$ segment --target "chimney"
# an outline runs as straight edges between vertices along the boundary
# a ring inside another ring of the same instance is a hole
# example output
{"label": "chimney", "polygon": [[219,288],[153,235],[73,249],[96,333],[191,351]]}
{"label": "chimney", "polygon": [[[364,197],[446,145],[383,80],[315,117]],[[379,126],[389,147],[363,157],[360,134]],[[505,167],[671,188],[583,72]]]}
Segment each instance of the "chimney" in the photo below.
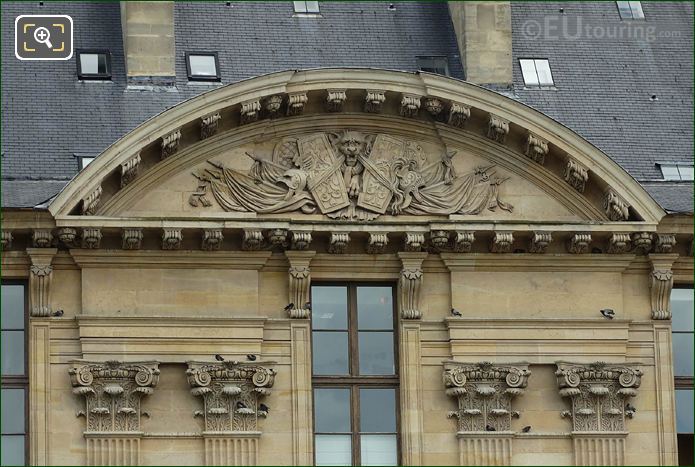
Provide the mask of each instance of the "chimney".
{"label": "chimney", "polygon": [[512,83],[512,47],[511,6],[509,1],[448,1],[449,9],[456,35],[458,46],[465,73],[466,80],[476,84],[510,88]]}
{"label": "chimney", "polygon": [[145,85],[168,85],[173,86],[175,82],[175,47],[174,24],[174,1],[121,1],[121,18],[126,69],[128,84]]}

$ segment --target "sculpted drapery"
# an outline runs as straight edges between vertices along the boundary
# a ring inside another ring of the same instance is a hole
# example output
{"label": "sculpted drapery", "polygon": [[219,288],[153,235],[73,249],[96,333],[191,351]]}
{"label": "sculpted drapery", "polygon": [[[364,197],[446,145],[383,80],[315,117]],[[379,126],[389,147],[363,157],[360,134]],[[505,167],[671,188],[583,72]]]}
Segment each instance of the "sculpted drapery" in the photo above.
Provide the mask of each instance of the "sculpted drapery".
{"label": "sculpted drapery", "polygon": [[285,213],[299,210],[307,214],[320,212],[333,219],[356,220],[372,220],[383,214],[397,215],[401,214],[420,215],[478,214],[485,209],[494,210],[498,208],[512,212],[513,207],[499,199],[499,186],[507,179],[496,176],[492,166],[476,168],[473,172],[458,176],[451,161],[456,152],[445,152],[431,163],[420,145],[387,135],[367,136],[355,131],[346,131],[341,134],[329,134],[321,133],[284,140],[275,146],[272,159],[266,159],[247,153],[255,161],[248,173],[243,173],[209,160],[211,166],[194,174],[201,182],[197,191],[190,197],[192,206],[209,206],[210,202],[204,197],[209,191],[225,211],[268,213]]}

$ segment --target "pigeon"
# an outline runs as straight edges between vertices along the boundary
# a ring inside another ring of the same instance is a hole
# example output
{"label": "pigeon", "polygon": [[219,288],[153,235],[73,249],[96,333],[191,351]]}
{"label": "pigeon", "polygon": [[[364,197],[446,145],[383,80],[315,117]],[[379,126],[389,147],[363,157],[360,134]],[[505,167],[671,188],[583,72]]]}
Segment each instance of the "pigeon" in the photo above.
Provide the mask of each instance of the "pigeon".
{"label": "pigeon", "polygon": [[252,354],[249,354],[246,356],[249,361],[256,361],[257,357],[256,356]]}
{"label": "pigeon", "polygon": [[52,316],[56,317],[60,317],[64,315],[64,311],[61,309],[52,313]]}
{"label": "pigeon", "polygon": [[454,308],[451,308],[451,314],[454,316],[458,317],[462,317],[462,315],[459,311]]}
{"label": "pigeon", "polygon": [[246,409],[248,408],[244,402],[240,401],[239,400],[236,404],[236,409]]}
{"label": "pigeon", "polygon": [[524,433],[527,433],[531,431],[531,426],[524,426],[521,431]]}
{"label": "pigeon", "polygon": [[304,305],[304,309],[309,310],[311,310],[311,302],[306,302]]}
{"label": "pigeon", "polygon": [[294,303],[289,303],[289,304],[285,306],[284,311],[288,312],[289,311],[295,308],[295,307]]}
{"label": "pigeon", "polygon": [[488,431],[496,431],[496,430],[493,426],[489,425],[486,425],[485,430]]}
{"label": "pigeon", "polygon": [[628,403],[625,407],[625,411],[633,412],[637,412],[637,409],[635,407]]}
{"label": "pigeon", "polygon": [[266,405],[262,403],[259,406],[259,410],[268,413],[269,411],[269,407]]}
{"label": "pigeon", "polygon": [[615,314],[614,310],[610,309],[603,309],[599,312],[605,317],[603,318],[609,319],[609,320],[614,318]]}
{"label": "pigeon", "polygon": [[215,358],[216,360],[221,362],[225,360],[224,359],[221,355],[217,354],[216,353]]}
{"label": "pigeon", "polygon": [[516,418],[516,419],[520,418],[520,412],[518,411],[512,411],[511,416],[512,418]]}

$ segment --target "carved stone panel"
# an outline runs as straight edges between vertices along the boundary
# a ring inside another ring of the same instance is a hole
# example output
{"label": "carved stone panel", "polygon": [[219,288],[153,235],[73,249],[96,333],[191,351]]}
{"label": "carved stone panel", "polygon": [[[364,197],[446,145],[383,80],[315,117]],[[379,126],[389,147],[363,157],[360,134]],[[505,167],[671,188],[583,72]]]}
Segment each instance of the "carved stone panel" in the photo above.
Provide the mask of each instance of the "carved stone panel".
{"label": "carved stone panel", "polygon": [[648,255],[652,269],[650,273],[651,311],[651,317],[655,320],[670,320],[672,316],[671,303],[671,293],[673,286],[673,277],[672,266],[678,256],[675,254],[660,254],[657,253]]}
{"label": "carved stone panel", "polygon": [[141,410],[141,397],[152,394],[159,378],[158,362],[121,362],[117,361],[91,362],[78,360],[70,362],[72,367],[68,370],[73,388],[73,393],[85,397],[85,410],[78,414],[85,416],[87,423],[85,433],[92,432],[140,432]]}
{"label": "carved stone panel", "polygon": [[605,193],[603,203],[604,210],[608,218],[613,221],[625,221],[629,219],[629,206],[625,200],[612,189],[609,188]]}
{"label": "carved stone panel", "polygon": [[259,363],[227,361],[218,363],[196,362],[187,362],[188,368],[186,374],[191,388],[191,394],[202,399],[202,410],[197,410],[194,415],[203,419],[204,431],[220,434],[226,432],[258,432],[258,419],[267,417],[268,413],[262,409],[260,401],[271,393],[276,371]]}
{"label": "carved stone panel", "polygon": [[579,254],[588,253],[592,238],[590,232],[579,232],[573,234],[570,239],[567,246],[568,252],[574,254]]}
{"label": "carved stone panel", "polygon": [[488,120],[488,124],[487,137],[499,143],[504,143],[509,132],[509,121],[498,116],[490,114]]}
{"label": "carved stone panel", "polygon": [[456,102],[452,102],[449,111],[448,120],[448,124],[460,128],[462,128],[467,120],[470,118],[470,112],[471,114],[470,106]]}
{"label": "carved stone panel", "polygon": [[548,153],[548,141],[529,131],[527,137],[524,154],[528,157],[541,165],[543,165],[545,161],[545,157]]}
{"label": "carved stone panel", "polygon": [[181,138],[181,133],[180,129],[177,129],[162,138],[161,147],[161,159],[166,159],[177,151],[179,147],[179,143]]}
{"label": "carved stone panel", "polygon": [[570,158],[567,163],[564,174],[564,180],[579,192],[582,193],[585,191],[586,184],[588,180],[588,169],[576,160]]}
{"label": "carved stone panel", "polygon": [[365,112],[372,113],[380,113],[381,111],[382,105],[385,101],[385,91],[381,90],[367,90],[365,100]]}
{"label": "carved stone panel", "polygon": [[86,196],[83,200],[82,207],[82,211],[84,215],[94,215],[96,212],[100,203],[101,196],[103,191],[101,185],[100,185]]}
{"label": "carved stone panel", "polygon": [[471,363],[446,362],[443,377],[447,395],[454,398],[457,404],[457,409],[449,413],[449,417],[457,419],[458,432],[502,432],[511,430],[511,417],[519,413],[513,410],[512,403],[514,398],[522,394],[527,384],[530,373],[527,364],[502,365],[487,362]]}
{"label": "carved stone panel", "polygon": [[330,236],[329,244],[328,248],[328,252],[332,254],[344,254],[350,241],[350,234],[347,232],[333,232]]}
{"label": "carved stone panel", "polygon": [[628,399],[637,395],[637,391],[641,382],[642,371],[636,368],[622,365],[615,365],[598,362],[590,364],[577,364],[558,362],[556,373],[560,396],[571,400],[571,410],[562,412],[561,416],[571,418],[574,432],[626,432],[625,418],[631,418],[635,414],[631,411],[626,409]]}
{"label": "carved stone panel", "polygon": [[137,250],[141,248],[143,237],[143,228],[124,228],[122,232],[122,248],[126,250]]}
{"label": "carved stone panel", "polygon": [[219,112],[217,112],[205,116],[201,118],[201,123],[200,127],[201,135],[201,139],[206,139],[213,135],[217,132],[221,116]]}
{"label": "carved stone panel", "polygon": [[135,155],[121,164],[121,188],[125,187],[130,183],[137,177],[141,160],[140,152]]}
{"label": "carved stone panel", "polygon": [[31,261],[29,281],[29,299],[30,315],[38,317],[47,317],[51,315],[51,305],[50,300],[53,268],[51,264],[53,259],[57,252],[57,248],[28,248],[26,251]]}
{"label": "carved stone panel", "polygon": [[398,255],[402,263],[402,267],[398,287],[400,298],[399,302],[401,319],[418,319],[422,318],[422,312],[420,306],[420,297],[423,284],[423,276],[422,263],[427,256],[427,253],[409,252],[399,252]]}

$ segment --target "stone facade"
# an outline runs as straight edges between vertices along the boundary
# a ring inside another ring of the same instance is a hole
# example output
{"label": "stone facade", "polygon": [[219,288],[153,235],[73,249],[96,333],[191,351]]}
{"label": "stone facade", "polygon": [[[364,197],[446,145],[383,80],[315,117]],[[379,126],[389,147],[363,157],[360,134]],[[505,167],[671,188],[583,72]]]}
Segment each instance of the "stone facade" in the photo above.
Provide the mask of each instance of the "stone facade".
{"label": "stone facade", "polygon": [[[31,460],[33,464],[170,465],[285,465],[313,463],[311,377],[310,285],[327,281],[379,281],[392,283],[398,298],[401,462],[409,465],[636,464],[670,465],[676,462],[669,311],[662,298],[674,280],[692,279],[692,227],[669,218],[631,177],[617,170],[606,156],[565,128],[499,94],[441,77],[366,70],[320,70],[275,74],[215,90],[152,119],[105,151],[41,213],[8,212],[3,227],[2,278],[28,279],[32,314],[30,325]],[[581,191],[567,181],[565,171],[571,161],[592,170]],[[450,118],[450,109],[467,109],[466,118]],[[126,177],[128,183],[106,183],[113,173]],[[427,110],[412,108],[413,96],[420,96]],[[606,320],[598,310],[615,309],[616,319]],[[443,110],[432,112],[434,97]],[[625,410],[624,400],[639,410]]]}

